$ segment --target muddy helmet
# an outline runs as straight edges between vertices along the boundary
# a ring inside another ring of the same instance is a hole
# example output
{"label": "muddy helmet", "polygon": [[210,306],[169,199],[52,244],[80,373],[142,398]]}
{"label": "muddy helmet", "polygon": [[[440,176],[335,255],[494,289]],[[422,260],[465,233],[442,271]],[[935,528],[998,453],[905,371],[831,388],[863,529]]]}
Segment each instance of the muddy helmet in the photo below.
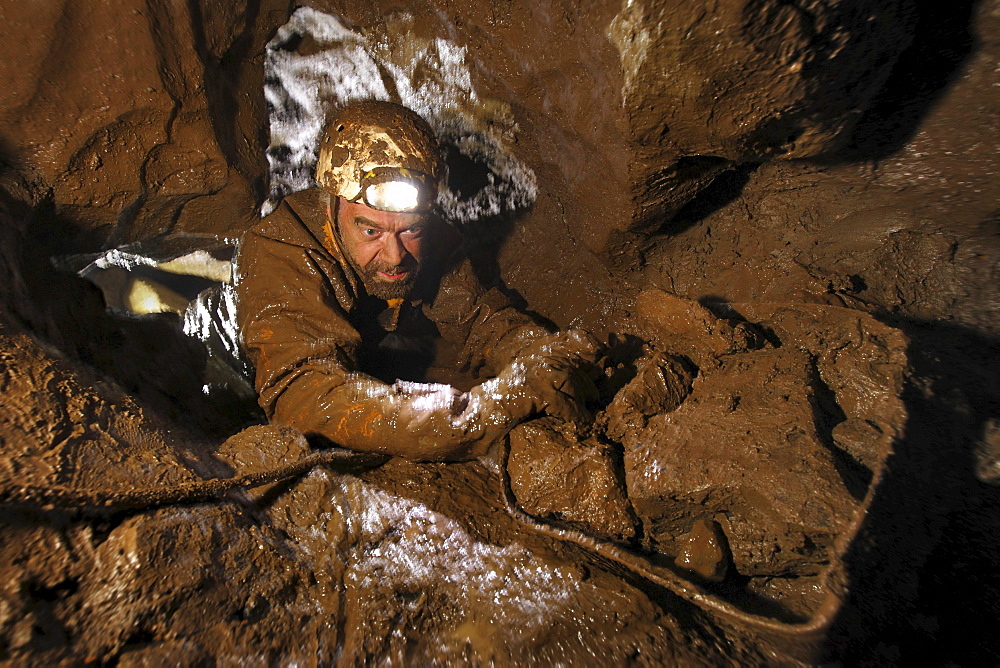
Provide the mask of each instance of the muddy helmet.
{"label": "muddy helmet", "polygon": [[439,145],[429,125],[416,113],[398,104],[380,101],[365,101],[350,104],[336,113],[326,130],[320,144],[315,179],[325,191],[353,202],[362,202],[376,209],[397,212],[423,212],[433,210],[439,185],[445,172]]}

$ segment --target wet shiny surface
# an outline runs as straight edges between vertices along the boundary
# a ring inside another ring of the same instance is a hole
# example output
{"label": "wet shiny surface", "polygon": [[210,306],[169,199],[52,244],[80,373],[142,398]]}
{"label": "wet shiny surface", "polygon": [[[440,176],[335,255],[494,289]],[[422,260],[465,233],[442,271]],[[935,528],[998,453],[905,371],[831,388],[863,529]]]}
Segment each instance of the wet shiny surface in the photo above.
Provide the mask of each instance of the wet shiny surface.
{"label": "wet shiny surface", "polygon": [[[661,549],[690,563],[714,550],[680,520],[712,522],[731,534],[734,560],[765,575],[693,585],[691,598],[649,583],[562,536],[511,523],[494,476],[473,465],[397,464],[351,479],[326,471],[231,502],[181,506],[92,520],[55,510],[5,506],[0,651],[13,662],[221,662],[433,660],[468,661],[504,653],[547,663],[774,663],[766,619],[838,616],[832,632],[799,630],[792,645],[814,642],[844,662],[996,664],[991,617],[998,590],[996,490],[973,476],[972,450],[990,458],[997,390],[996,186],[997,2],[921,5],[912,17],[914,50],[897,62],[865,60],[901,46],[894,21],[876,20],[861,3],[827,3],[811,15],[782,2],[738,3],[707,14],[703,3],[610,2],[575,6],[515,0],[505,5],[417,4],[404,14],[392,3],[319,3],[390,64],[420,62],[399,78],[389,66],[358,83],[415,82],[414,93],[467,77],[476,92],[456,98],[480,131],[462,154],[533,179],[497,196],[535,202],[512,226],[491,221],[470,228],[485,238],[482,253],[533,308],[562,325],[637,333],[641,314],[662,323],[661,347],[690,357],[700,368],[681,407],[652,413],[637,391],[677,390],[659,373],[641,374],[607,429],[636,462],[627,475],[651,482],[641,503]],[[50,256],[111,248],[173,229],[236,236],[252,225],[265,191],[264,46],[288,18],[287,3],[264,1],[255,12],[220,2],[126,2],[113,10],[98,2],[53,2],[4,8],[10,32],[0,105],[4,141],[0,237],[2,439],[5,480],[97,488],[172,485],[244,470],[221,462],[223,435],[206,438],[190,427],[230,424],[204,404],[199,355],[174,339],[164,321],[111,322],[92,287],[51,271]],[[831,164],[780,163],[781,156],[830,148],[870,91],[855,76],[891,84]],[[903,379],[908,423],[898,432],[896,351],[886,325],[905,329],[910,367]],[[774,572],[813,570],[831,549],[843,556],[844,578],[773,576]],[[732,509],[783,505],[810,526],[783,527],[771,513],[743,517]],[[329,501],[367,503],[408,529],[404,536],[360,509]],[[762,332],[709,319],[706,308],[768,325]],[[540,515],[578,506],[568,497],[532,497]],[[855,539],[847,546],[797,538],[839,528]],[[717,471],[751,480],[734,491],[707,488]],[[681,17],[644,42],[645,24],[667,10]],[[545,606],[530,607],[514,575],[538,584]],[[453,208],[464,221],[493,201],[487,196]],[[406,578],[397,545],[414,554],[419,578]],[[295,550],[335,536],[337,555]],[[677,205],[682,208],[669,223],[636,218]],[[306,36],[288,49],[307,57],[323,45]],[[556,457],[548,478],[572,475],[573,461]],[[758,614],[753,626],[719,601],[733,601]],[[889,438],[902,438],[880,478],[877,472]],[[685,484],[685,498],[662,496],[672,477]],[[847,602],[833,611],[821,605],[830,590]],[[813,477],[824,502],[794,504],[810,493]],[[791,117],[771,117],[760,91]],[[274,443],[277,458],[301,454],[286,443]],[[853,506],[866,509],[847,524],[840,511]],[[679,70],[660,77],[664,53]],[[508,148],[516,161],[497,160],[496,145]],[[442,565],[430,548],[456,557]],[[651,303],[632,298],[653,286]],[[811,453],[796,469],[796,448]],[[267,447],[246,448],[263,460]]]}

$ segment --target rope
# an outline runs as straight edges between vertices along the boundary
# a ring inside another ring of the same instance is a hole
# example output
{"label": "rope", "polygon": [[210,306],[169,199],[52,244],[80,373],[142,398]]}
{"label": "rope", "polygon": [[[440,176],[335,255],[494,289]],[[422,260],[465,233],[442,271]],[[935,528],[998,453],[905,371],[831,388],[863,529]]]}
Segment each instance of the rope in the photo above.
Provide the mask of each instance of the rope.
{"label": "rope", "polygon": [[[218,478],[179,483],[175,485],[127,490],[91,490],[62,486],[0,484],[0,505],[35,504],[47,509],[56,508],[95,514],[209,500],[239,488],[252,488],[303,475],[316,466],[326,465],[345,470],[377,465],[385,461],[385,456],[336,448],[313,453],[295,461],[262,471],[229,478]],[[558,540],[571,542],[597,558],[605,568],[627,579],[645,581],[671,593],[703,610],[707,608],[734,623],[762,632],[787,638],[815,636],[827,624],[830,611],[823,610],[806,623],[787,623],[748,613],[704,592],[669,569],[654,565],[641,556],[578,530],[559,528],[536,519],[521,508],[513,492],[508,467],[510,452],[509,438],[503,438],[502,445],[501,479],[506,510],[512,518],[534,531]]]}
{"label": "rope", "polygon": [[816,640],[836,610],[835,602],[829,601],[805,623],[789,623],[746,612],[700,589],[668,568],[655,565],[641,555],[621,548],[609,541],[596,538],[582,531],[556,527],[539,520],[522,509],[513,492],[508,467],[510,452],[509,436],[502,440],[501,476],[504,500],[507,512],[517,521],[535,531],[552,538],[573,543],[598,559],[602,566],[611,572],[633,582],[637,579],[654,585],[673,594],[703,610],[708,609],[729,622],[752,630],[757,634],[765,634],[773,638]]}
{"label": "rope", "polygon": [[217,478],[179,483],[175,485],[123,490],[82,489],[57,485],[20,485],[9,482],[0,483],[0,505],[23,504],[35,504],[43,507],[90,512],[111,512],[201,501],[219,497],[236,488],[251,488],[302,475],[317,466],[324,465],[347,469],[358,468],[383,462],[384,456],[337,448],[314,453],[295,461],[262,471],[229,478]]}

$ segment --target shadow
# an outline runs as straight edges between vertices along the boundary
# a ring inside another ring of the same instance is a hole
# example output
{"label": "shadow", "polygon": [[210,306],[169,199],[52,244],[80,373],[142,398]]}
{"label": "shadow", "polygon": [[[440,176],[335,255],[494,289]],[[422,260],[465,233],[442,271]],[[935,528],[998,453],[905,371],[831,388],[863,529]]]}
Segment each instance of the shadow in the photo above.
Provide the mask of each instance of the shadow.
{"label": "shadow", "polygon": [[[208,109],[216,139],[228,165],[235,166],[248,179],[257,203],[262,202],[267,196],[267,163],[264,157],[269,142],[264,93],[263,57],[255,57],[255,25],[261,13],[261,0],[253,0],[243,3],[242,28],[232,39],[227,49],[220,56],[212,51],[205,23],[206,19],[200,0],[188,0],[194,47],[202,63]],[[256,110],[266,116],[252,119],[251,127],[258,128],[255,145],[249,147],[257,164],[248,164],[246,149],[241,150],[241,143],[247,140],[240,135],[240,119]],[[271,23],[268,40],[291,13],[290,3],[281,17],[269,14],[268,19]],[[246,105],[247,90],[253,90],[259,104]]]}
{"label": "shadow", "polygon": [[903,330],[911,340],[909,352],[913,372],[903,393],[910,420],[889,459],[864,525],[845,558],[851,592],[832,629],[827,647],[830,657],[851,666],[860,663],[929,663],[933,665],[994,665],[1000,655],[1000,643],[994,631],[1000,586],[1000,487],[984,484],[975,478],[975,449],[987,421],[1000,415],[1000,339],[951,323],[883,317],[884,321]]}
{"label": "shadow", "polygon": [[468,222],[461,225],[462,249],[470,261],[477,277],[483,285],[490,286],[501,282],[501,268],[499,264],[499,252],[503,244],[515,228],[517,217],[513,214],[502,214]]}
{"label": "shadow", "polygon": [[835,467],[846,489],[859,504],[863,504],[865,497],[873,478],[873,472],[849,453],[837,446],[833,433],[836,426],[846,420],[847,416],[837,402],[835,393],[824,381],[814,358],[810,363],[810,385],[812,389],[811,403],[818,436],[821,443],[830,453]]}
{"label": "shadow", "polygon": [[888,79],[861,117],[842,151],[836,155],[836,161],[880,160],[901,149],[916,133],[923,119],[955,78],[963,64],[967,62],[976,47],[971,26],[979,0],[959,0],[950,3],[930,2],[917,2],[913,42],[900,56]]}
{"label": "shadow", "polygon": [[701,190],[672,217],[661,225],[653,235],[671,234],[678,234],[690,229],[709,216],[730,204],[740,197],[752,174],[759,167],[759,163],[748,163],[734,167],[719,175],[707,186]]}
{"label": "shadow", "polygon": [[3,258],[9,281],[3,293],[5,317],[13,326],[27,331],[65,356],[115,381],[126,392],[135,397],[142,406],[169,422],[214,438],[228,435],[260,419],[255,405],[226,390],[208,399],[202,390],[208,355],[203,345],[182,333],[180,317],[171,313],[137,317],[120,316],[108,313],[99,287],[75,274],[54,269],[51,258],[79,253],[98,253],[105,239],[98,231],[83,231],[71,220],[58,214],[50,195],[36,204],[25,203],[0,190],[0,203],[6,214]]}
{"label": "shadow", "polygon": [[[531,211],[529,206],[517,209],[502,208],[498,214],[481,216],[456,224],[462,239],[462,247],[481,283],[486,286],[498,285],[512,300],[518,308],[524,309],[527,305],[519,294],[503,285],[498,259],[500,249],[513,231],[518,219]],[[473,157],[462,152],[455,144],[443,138],[442,149],[448,173],[447,187],[455,196],[460,206],[471,202],[503,178],[495,174],[484,156]]]}

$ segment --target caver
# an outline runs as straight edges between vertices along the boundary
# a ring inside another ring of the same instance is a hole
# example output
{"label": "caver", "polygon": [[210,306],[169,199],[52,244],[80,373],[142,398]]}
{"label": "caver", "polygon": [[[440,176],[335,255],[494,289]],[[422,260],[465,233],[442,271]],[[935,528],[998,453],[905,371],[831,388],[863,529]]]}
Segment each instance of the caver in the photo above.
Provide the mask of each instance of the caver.
{"label": "caver", "polygon": [[[367,101],[347,106],[332,119],[321,142],[315,178],[320,187],[292,195],[244,237],[237,260],[238,321],[243,343],[254,366],[256,390],[268,420],[353,449],[423,460],[450,460],[474,458],[528,416],[547,414],[569,421],[588,417],[587,402],[596,398],[594,383],[601,346],[583,330],[554,333],[514,307],[499,287],[482,285],[462,249],[460,234],[438,217],[435,201],[446,172],[439,146],[429,126],[416,113],[393,103]],[[441,381],[451,371],[481,379],[466,392]]]}

